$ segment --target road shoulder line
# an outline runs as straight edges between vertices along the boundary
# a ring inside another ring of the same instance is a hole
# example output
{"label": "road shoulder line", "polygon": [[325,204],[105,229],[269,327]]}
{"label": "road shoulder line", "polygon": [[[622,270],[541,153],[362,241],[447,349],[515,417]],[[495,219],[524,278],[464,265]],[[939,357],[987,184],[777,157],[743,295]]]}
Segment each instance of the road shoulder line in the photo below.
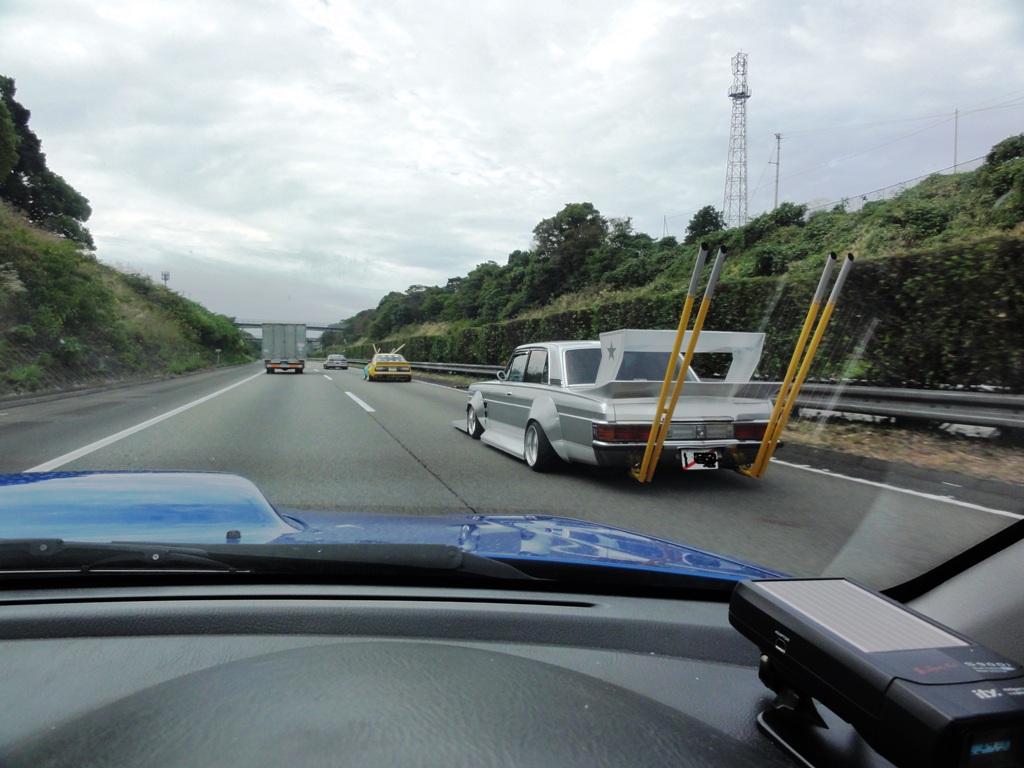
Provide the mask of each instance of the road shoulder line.
{"label": "road shoulder line", "polygon": [[47,472],[58,468],[68,463],[112,444],[199,405],[263,375],[262,370],[260,374],[256,374],[215,392],[110,436],[90,444],[32,468],[24,471],[30,473]]}

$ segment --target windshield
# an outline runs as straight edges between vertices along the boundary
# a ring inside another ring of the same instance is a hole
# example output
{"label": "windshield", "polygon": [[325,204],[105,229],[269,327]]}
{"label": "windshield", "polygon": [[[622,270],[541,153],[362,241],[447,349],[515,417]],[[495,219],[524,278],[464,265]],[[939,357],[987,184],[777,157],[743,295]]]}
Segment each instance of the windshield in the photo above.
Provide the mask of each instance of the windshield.
{"label": "windshield", "polygon": [[246,544],[322,542],[436,544],[522,563],[576,561],[604,567],[606,581],[664,568],[735,579],[747,564],[775,574],[845,576],[885,589],[926,572],[1024,518],[1024,133],[1023,20],[1018,0],[988,0],[970,11],[950,0],[855,4],[616,2],[574,3],[251,2],[15,2],[0,6],[0,540]]}

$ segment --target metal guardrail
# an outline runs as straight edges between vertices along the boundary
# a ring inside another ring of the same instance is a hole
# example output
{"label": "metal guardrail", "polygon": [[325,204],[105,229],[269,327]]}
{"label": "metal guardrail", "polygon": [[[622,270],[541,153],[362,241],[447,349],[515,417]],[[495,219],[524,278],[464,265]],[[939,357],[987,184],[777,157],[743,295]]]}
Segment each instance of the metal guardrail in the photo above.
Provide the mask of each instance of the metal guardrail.
{"label": "metal guardrail", "polygon": [[803,408],[887,417],[903,420],[960,424],[1016,430],[1024,430],[1024,396],[966,391],[920,390],[896,388],[881,388],[852,385],[805,385],[797,402],[798,407]]}
{"label": "metal guardrail", "polygon": [[[796,401],[796,408],[892,418],[907,422],[945,423],[1024,431],[1024,395],[1014,395],[968,391],[930,390],[806,383]],[[467,365],[447,363],[411,362],[412,369],[442,373],[491,377],[504,366]],[[752,396],[773,396],[780,384],[772,382],[756,382],[744,386],[737,394]],[[363,365],[368,361],[349,359],[352,365]]]}
{"label": "metal guardrail", "polygon": [[[484,378],[493,377],[499,370],[504,370],[504,366],[494,365],[470,365],[446,363],[418,362],[410,362],[410,366],[415,370],[421,370],[444,374],[456,374],[474,376]],[[350,365],[357,367],[363,366],[369,362],[367,359],[348,358]]]}
{"label": "metal guardrail", "polygon": [[[935,423],[997,428],[1003,430],[1024,430],[1024,396],[970,391],[934,390],[876,387],[860,385],[808,383],[803,386],[795,404],[797,411],[810,410],[892,418],[905,423]],[[753,382],[742,386],[737,391],[737,396],[774,397],[780,386],[774,382]]]}

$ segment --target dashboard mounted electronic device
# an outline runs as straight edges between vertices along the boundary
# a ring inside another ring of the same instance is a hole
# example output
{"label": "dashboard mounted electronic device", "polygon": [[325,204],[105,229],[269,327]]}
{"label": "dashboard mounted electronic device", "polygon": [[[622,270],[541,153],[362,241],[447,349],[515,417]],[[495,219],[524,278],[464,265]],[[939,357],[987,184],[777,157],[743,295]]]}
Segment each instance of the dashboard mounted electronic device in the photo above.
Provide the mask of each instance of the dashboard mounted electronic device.
{"label": "dashboard mounted electronic device", "polygon": [[[796,579],[740,582],[731,597],[729,622],[761,650],[760,679],[778,695],[772,708],[759,716],[759,725],[773,739],[808,766],[886,765],[888,761],[899,768],[1021,768],[1024,764],[1024,667],[877,593],[845,579]],[[828,723],[811,700],[817,701],[855,729],[862,743],[837,718]],[[877,755],[869,753],[862,742],[873,747]]]}

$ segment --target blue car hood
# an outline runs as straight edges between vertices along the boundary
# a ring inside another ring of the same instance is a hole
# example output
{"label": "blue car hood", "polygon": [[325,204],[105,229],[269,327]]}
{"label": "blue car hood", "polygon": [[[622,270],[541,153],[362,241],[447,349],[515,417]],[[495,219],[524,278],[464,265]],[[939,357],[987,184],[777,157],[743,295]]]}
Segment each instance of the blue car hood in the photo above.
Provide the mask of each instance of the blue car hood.
{"label": "blue car hood", "polygon": [[71,472],[0,475],[0,540],[49,538],[83,542],[133,541],[187,544],[338,543],[392,543],[449,545],[482,556],[673,572],[727,580],[779,577],[783,574],[733,559],[631,531],[569,518],[533,515],[450,515],[426,516],[289,511],[279,512],[250,480],[226,472]]}

